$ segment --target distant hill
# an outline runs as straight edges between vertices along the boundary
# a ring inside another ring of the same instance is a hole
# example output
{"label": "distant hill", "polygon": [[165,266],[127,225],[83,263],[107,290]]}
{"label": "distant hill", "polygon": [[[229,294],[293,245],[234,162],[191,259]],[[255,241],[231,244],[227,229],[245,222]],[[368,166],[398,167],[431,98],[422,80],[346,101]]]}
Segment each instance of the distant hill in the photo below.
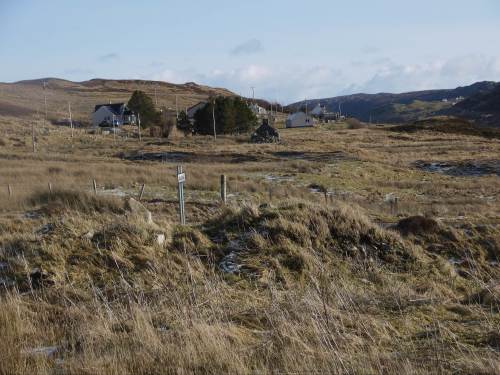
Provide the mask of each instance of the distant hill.
{"label": "distant hill", "polygon": [[[338,112],[340,107],[342,113],[362,120],[383,123],[397,123],[413,121],[440,113],[458,104],[462,99],[489,92],[498,85],[494,82],[485,81],[454,89],[432,90],[420,91],[397,94],[386,93],[370,94],[357,94],[321,99],[307,100],[308,107],[311,109],[319,103],[326,106],[328,110]],[[305,105],[305,100],[287,106],[291,110],[297,110]]]}
{"label": "distant hill", "polygon": [[485,92],[481,92],[471,96],[451,108],[447,109],[442,113],[461,117],[472,120],[478,123],[498,127],[500,128],[500,82],[492,90]]}
{"label": "distant hill", "polygon": [[20,81],[15,83],[0,83],[0,115],[9,116],[32,116],[38,112],[43,114],[45,110],[44,97],[44,82],[46,83],[45,90],[47,101],[48,119],[59,119],[68,116],[68,102],[70,102],[74,118],[79,120],[88,121],[95,105],[105,103],[127,102],[134,90],[142,90],[152,97],[159,107],[176,108],[176,94],[179,111],[195,104],[202,100],[206,100],[211,95],[218,95],[231,96],[235,94],[228,90],[220,88],[214,88],[193,83],[175,84],[157,81],[137,80],[117,80],[97,79],[81,82],[75,82],[54,78]]}

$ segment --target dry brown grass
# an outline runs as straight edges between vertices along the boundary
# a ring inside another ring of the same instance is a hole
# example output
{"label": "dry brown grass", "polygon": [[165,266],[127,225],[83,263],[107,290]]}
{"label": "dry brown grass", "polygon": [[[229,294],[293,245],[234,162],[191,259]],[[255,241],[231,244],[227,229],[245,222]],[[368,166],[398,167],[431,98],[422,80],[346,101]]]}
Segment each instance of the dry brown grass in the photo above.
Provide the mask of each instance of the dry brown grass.
{"label": "dry brown grass", "polygon": [[[143,141],[82,134],[70,139],[68,129],[51,127],[47,133],[38,132],[38,153],[30,153],[30,122],[2,117],[0,121],[5,131],[5,146],[0,146],[0,209],[0,279],[3,283],[0,299],[0,374],[77,374],[250,373],[321,373],[412,374],[445,373],[493,374],[500,372],[498,333],[500,322],[497,279],[500,236],[498,228],[498,176],[454,177],[417,170],[412,164],[417,160],[459,161],[466,159],[490,160],[499,157],[499,143],[484,138],[450,135],[444,138],[433,133],[397,134],[374,128],[340,130],[332,125],[307,130],[281,130],[281,145],[255,145],[244,142],[244,137],[220,137],[216,143],[209,137],[181,138],[166,142],[148,138]],[[153,212],[154,226],[131,218],[118,194],[136,196],[142,183],[146,183],[145,205]],[[385,228],[405,217],[424,213],[438,224],[438,230],[399,234]],[[177,227],[175,164],[182,163],[187,173],[186,191],[188,227]],[[123,160],[117,155],[140,152],[169,152],[167,162]],[[228,175],[230,201],[225,208],[218,201],[218,181],[221,173]],[[231,273],[221,271],[221,262],[232,252],[240,271]],[[399,197],[399,209],[392,213],[384,200],[389,192]],[[329,195],[310,192],[308,185],[324,186]],[[158,233],[167,233],[168,244],[158,245],[155,240]],[[33,350],[53,346],[56,352],[47,355]],[[92,193],[93,178],[98,182],[98,196]],[[9,198],[6,184],[13,186],[13,196]],[[176,159],[181,151],[190,155]],[[53,193],[47,191],[51,181]]]}

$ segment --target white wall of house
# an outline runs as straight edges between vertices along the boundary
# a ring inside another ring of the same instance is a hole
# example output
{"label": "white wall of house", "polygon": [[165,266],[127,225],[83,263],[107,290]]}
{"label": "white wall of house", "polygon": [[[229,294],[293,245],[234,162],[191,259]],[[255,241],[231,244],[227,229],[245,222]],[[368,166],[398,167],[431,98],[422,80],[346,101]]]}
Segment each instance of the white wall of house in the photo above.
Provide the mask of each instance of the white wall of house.
{"label": "white wall of house", "polygon": [[267,110],[264,108],[255,103],[254,103],[250,105],[250,109],[254,112],[255,115],[265,115],[267,114]]}
{"label": "white wall of house", "polygon": [[307,115],[303,112],[296,112],[298,113],[290,114],[288,117],[285,124],[286,128],[308,127],[314,126],[313,125],[313,119],[311,116]]}

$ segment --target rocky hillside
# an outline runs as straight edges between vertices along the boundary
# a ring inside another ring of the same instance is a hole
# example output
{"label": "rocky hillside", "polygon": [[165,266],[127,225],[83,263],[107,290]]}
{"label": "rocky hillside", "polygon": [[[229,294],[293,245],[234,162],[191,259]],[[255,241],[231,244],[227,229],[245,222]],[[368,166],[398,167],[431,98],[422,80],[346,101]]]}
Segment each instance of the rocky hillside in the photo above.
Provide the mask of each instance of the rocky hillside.
{"label": "rocky hillside", "polygon": [[68,116],[68,103],[70,102],[74,118],[87,122],[91,113],[96,104],[112,102],[127,102],[133,90],[143,90],[154,99],[156,94],[157,105],[175,109],[177,95],[178,108],[183,109],[205,99],[211,95],[235,95],[226,89],[215,88],[199,85],[194,83],[178,84],[157,81],[135,80],[115,80],[97,79],[81,82],[74,82],[53,78],[48,78],[11,83],[0,83],[0,115],[18,117],[32,116],[45,111],[44,96],[44,82],[46,83],[45,94],[47,99],[48,117],[56,120]]}
{"label": "rocky hillside", "polygon": [[[343,114],[357,118],[363,121],[368,121],[388,123],[396,123],[412,121],[427,117],[451,108],[461,100],[457,100],[457,98],[469,98],[475,95],[489,92],[497,85],[493,82],[479,82],[472,85],[453,89],[419,91],[397,94],[386,93],[372,94],[359,94],[312,100],[308,100],[308,105],[311,109],[319,103],[326,106],[329,111],[339,111],[339,107]],[[289,109],[297,109],[306,104],[302,101],[290,105]]]}

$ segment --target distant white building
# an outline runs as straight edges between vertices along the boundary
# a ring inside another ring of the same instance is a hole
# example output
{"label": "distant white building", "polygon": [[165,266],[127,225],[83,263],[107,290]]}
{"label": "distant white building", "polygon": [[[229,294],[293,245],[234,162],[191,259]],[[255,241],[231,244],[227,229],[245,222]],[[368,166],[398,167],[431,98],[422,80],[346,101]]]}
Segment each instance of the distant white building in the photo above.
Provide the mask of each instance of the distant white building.
{"label": "distant white building", "polygon": [[92,115],[92,123],[94,127],[102,126],[100,127],[120,126],[130,124],[135,125],[136,121],[136,117],[127,107],[124,103],[117,103],[113,104],[106,104],[96,105],[94,111]]}
{"label": "distant white building", "polygon": [[258,116],[263,116],[267,115],[267,110],[264,108],[255,103],[253,103],[249,106],[253,113]]}
{"label": "distant white building", "polygon": [[319,102],[314,109],[309,112],[311,116],[319,117],[325,114],[326,112],[326,107],[322,106]]}
{"label": "distant white building", "polygon": [[288,116],[285,124],[286,128],[310,127],[314,126],[314,122],[313,117],[303,112],[298,112],[291,114]]}

